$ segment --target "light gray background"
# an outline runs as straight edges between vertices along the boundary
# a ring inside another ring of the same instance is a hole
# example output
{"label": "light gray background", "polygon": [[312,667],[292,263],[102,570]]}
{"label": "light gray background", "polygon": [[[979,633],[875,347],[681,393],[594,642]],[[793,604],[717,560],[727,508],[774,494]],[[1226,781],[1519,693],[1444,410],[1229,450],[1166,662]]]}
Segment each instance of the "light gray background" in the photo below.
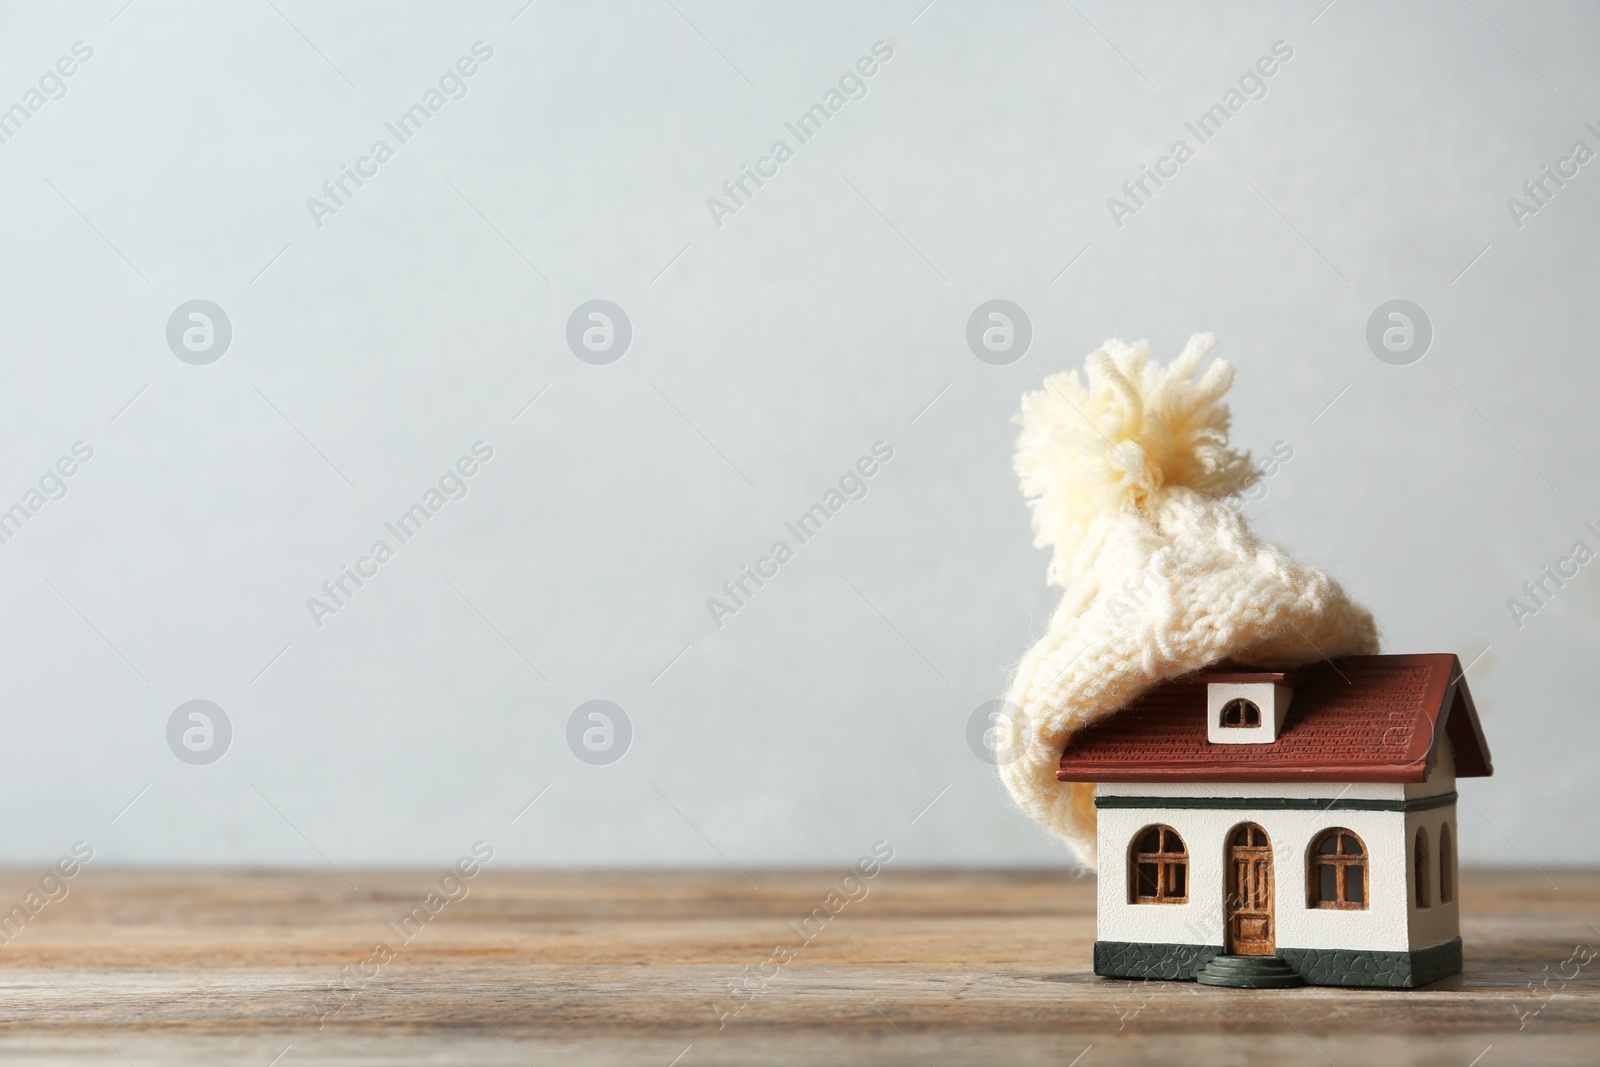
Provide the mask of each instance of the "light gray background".
{"label": "light gray background", "polygon": [[[1065,854],[1015,811],[964,736],[972,708],[997,694],[1054,603],[1010,466],[1017,398],[1109,337],[1148,338],[1163,359],[1205,328],[1236,367],[1234,439],[1262,455],[1283,440],[1295,453],[1248,512],[1261,529],[1335,574],[1380,617],[1388,651],[1455,651],[1466,659],[1499,773],[1463,786],[1461,858],[1508,863],[1600,860],[1579,813],[1594,810],[1600,580],[1594,563],[1518,630],[1505,602],[1600,518],[1595,397],[1597,161],[1518,230],[1505,202],[1600,120],[1599,9],[1582,3],[1174,5],[932,3],[751,5],[655,0],[623,5],[211,3],[7,5],[0,30],[0,106],[10,106],[78,39],[95,55],[0,151],[1,506],[12,504],[79,438],[95,456],[1,551],[5,861],[42,861],[87,838],[102,862],[340,865],[446,862],[483,837],[505,863],[842,864],[887,838],[903,863],[1066,863]],[[496,457],[347,607],[316,630],[305,603],[479,438]],[[895,458],[745,609],[716,629],[704,603],[881,438]],[[480,38],[495,56],[338,214],[316,229],[305,203]],[[882,38],[895,58],[734,217],[715,227],[705,202]],[[1114,227],[1105,203],[1281,39],[1294,58],[1136,217]],[[164,740],[168,715],[189,699],[215,700],[232,718],[232,749],[209,767],[180,763]],[[997,296],[1026,309],[1036,337],[1021,362],[989,367],[965,347],[967,315]],[[616,365],[584,365],[564,345],[568,314],[594,297],[626,308],[635,340]],[[1411,367],[1381,364],[1364,342],[1371,310],[1402,296],[1428,311],[1433,348]],[[224,307],[235,337],[220,363],[190,367],[166,348],[168,314],[196,297]],[[567,749],[567,716],[591,698],[625,707],[635,738],[621,762],[589,767]]]}

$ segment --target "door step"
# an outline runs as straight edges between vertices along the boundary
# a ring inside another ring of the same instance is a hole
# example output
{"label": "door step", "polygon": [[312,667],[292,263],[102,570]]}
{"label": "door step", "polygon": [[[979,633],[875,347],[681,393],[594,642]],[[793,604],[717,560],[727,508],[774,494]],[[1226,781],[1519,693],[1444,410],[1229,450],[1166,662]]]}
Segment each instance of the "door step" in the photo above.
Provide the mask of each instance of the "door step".
{"label": "door step", "polygon": [[1298,987],[1305,984],[1300,975],[1284,960],[1276,956],[1218,955],[1196,974],[1198,984],[1223,987],[1264,989]]}

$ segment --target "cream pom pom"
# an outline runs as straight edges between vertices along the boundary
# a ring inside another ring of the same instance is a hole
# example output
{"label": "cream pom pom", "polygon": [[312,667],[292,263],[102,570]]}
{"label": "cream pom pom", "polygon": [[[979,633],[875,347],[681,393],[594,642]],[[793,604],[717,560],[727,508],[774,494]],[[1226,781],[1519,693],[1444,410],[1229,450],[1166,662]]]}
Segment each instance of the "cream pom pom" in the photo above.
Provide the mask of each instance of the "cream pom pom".
{"label": "cream pom pom", "polygon": [[1233,369],[1225,360],[1217,359],[1196,379],[1201,360],[1216,346],[1212,334],[1196,334],[1174,362],[1164,367],[1151,361],[1147,344],[1109,340],[1086,358],[1087,387],[1081,384],[1076,369],[1047,378],[1044,389],[1024,396],[1017,422],[1023,426],[1014,463],[1025,495],[1030,499],[1037,546],[1056,548],[1048,580],[1062,585],[1067,563],[1079,547],[1094,517],[1123,509],[1148,509],[1161,490],[1182,485],[1212,497],[1226,497],[1248,488],[1259,477],[1246,454],[1228,448],[1229,410],[1220,400],[1232,384]]}

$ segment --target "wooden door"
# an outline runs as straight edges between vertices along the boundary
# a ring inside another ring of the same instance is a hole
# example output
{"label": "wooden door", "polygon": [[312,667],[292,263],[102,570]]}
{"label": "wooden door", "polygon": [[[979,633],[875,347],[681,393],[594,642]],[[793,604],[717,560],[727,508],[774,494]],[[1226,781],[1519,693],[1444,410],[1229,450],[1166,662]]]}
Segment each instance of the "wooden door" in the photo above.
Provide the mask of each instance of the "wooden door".
{"label": "wooden door", "polygon": [[1229,843],[1227,896],[1225,903],[1227,914],[1228,951],[1237,955],[1275,955],[1275,932],[1273,922],[1273,865],[1269,839],[1262,828],[1254,824],[1243,824],[1232,832]]}

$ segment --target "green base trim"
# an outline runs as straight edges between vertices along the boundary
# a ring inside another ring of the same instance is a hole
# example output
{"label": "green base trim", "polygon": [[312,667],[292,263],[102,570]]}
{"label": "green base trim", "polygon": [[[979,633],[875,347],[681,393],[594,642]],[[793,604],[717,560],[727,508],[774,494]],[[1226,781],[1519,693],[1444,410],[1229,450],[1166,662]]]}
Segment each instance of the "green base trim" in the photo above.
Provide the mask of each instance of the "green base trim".
{"label": "green base trim", "polygon": [[1453,804],[1458,798],[1458,793],[1452,791],[1440,794],[1401,800],[1291,798],[1271,797],[1167,797],[1114,795],[1096,796],[1095,803],[1096,809],[1164,809],[1249,810],[1277,811],[1290,810],[1411,812],[1428,810]]}
{"label": "green base trim", "polygon": [[[1276,954],[1310,985],[1387,988],[1412,988],[1425,985],[1462,971],[1462,941],[1457,937],[1449,942],[1416,951],[1377,951],[1279,948]],[[1096,941],[1094,947],[1094,973],[1106,977],[1167,980],[1194,980],[1199,970],[1224,951],[1221,946],[1182,944]]]}
{"label": "green base trim", "polygon": [[1428,984],[1460,972],[1462,968],[1462,941],[1457,937],[1448,942],[1420,950],[1391,952],[1280,948],[1277,953],[1295,968],[1308,983],[1317,985],[1392,988],[1412,988]]}
{"label": "green base trim", "polygon": [[1198,971],[1223,951],[1222,947],[1184,944],[1096,941],[1094,947],[1094,972],[1100,976],[1126,978],[1170,980],[1194,980]]}

